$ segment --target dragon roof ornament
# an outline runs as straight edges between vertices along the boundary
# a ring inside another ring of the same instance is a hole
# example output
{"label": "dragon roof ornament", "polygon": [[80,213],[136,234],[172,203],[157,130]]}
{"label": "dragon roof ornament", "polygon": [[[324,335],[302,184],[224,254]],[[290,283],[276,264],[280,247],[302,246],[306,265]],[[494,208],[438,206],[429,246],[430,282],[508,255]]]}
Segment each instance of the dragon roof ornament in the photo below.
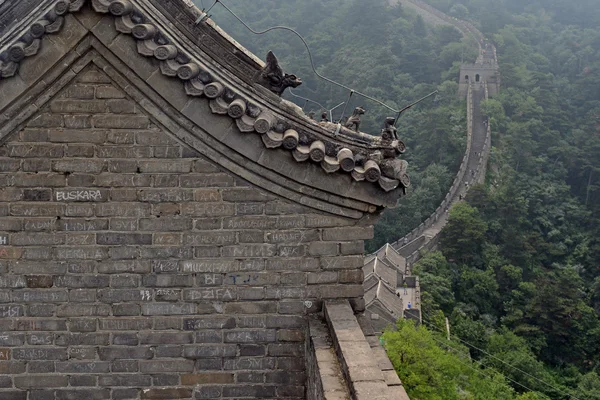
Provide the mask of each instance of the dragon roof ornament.
{"label": "dragon roof ornament", "polygon": [[[407,174],[407,162],[396,157],[405,151],[405,144],[397,138],[395,130],[387,120],[381,137],[365,134],[331,122],[314,122],[291,104],[279,103],[287,113],[292,112],[298,118],[290,119],[283,117],[246,94],[240,93],[207,63],[202,61],[179,46],[173,41],[135,4],[135,0],[58,0],[40,19],[28,26],[27,30],[4,46],[0,42],[0,80],[9,78],[17,73],[19,64],[24,58],[35,55],[39,51],[42,35],[58,32],[62,26],[65,13],[78,12],[87,1],[97,13],[112,15],[115,19],[115,27],[119,32],[130,35],[136,40],[138,54],[148,57],[152,57],[159,61],[162,74],[178,79],[182,82],[188,96],[203,97],[208,100],[212,113],[226,115],[233,119],[241,132],[260,134],[265,146],[270,149],[281,148],[291,152],[297,162],[311,161],[320,164],[324,172],[331,173],[339,171],[351,174],[353,180],[371,182],[387,192],[410,186],[410,179]],[[273,75],[265,75],[269,67],[273,68],[276,58],[270,53],[265,67],[257,72],[253,93],[280,95],[286,87],[273,87]],[[283,74],[288,78],[284,85],[295,87],[302,82],[293,75]],[[201,23],[213,23],[209,19]]]}

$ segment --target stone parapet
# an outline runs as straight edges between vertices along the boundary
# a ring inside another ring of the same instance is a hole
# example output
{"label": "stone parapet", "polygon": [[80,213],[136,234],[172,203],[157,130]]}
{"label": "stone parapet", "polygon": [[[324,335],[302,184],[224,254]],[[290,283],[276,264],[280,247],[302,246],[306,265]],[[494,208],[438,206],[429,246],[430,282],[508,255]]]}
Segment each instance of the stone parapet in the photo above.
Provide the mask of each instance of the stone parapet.
{"label": "stone parapet", "polygon": [[341,369],[353,400],[408,400],[408,397],[387,356],[382,348],[376,345],[374,332],[367,323],[364,323],[371,342],[368,341],[359,322],[359,318],[363,318],[366,322],[366,318],[356,316],[347,301],[339,302],[326,302],[324,306],[325,319],[330,331],[334,347],[341,365]]}

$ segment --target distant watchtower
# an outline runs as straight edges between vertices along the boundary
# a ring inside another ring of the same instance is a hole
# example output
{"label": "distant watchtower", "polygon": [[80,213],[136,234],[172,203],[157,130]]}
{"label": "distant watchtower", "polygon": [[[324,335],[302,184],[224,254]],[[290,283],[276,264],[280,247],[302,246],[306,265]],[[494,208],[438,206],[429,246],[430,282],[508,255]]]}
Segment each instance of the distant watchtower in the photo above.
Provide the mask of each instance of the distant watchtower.
{"label": "distant watchtower", "polygon": [[471,83],[475,85],[475,90],[485,81],[487,81],[490,96],[492,96],[499,92],[500,86],[500,73],[496,63],[486,64],[474,63],[476,64],[463,64],[460,69],[459,92],[459,97],[466,97],[469,84]]}

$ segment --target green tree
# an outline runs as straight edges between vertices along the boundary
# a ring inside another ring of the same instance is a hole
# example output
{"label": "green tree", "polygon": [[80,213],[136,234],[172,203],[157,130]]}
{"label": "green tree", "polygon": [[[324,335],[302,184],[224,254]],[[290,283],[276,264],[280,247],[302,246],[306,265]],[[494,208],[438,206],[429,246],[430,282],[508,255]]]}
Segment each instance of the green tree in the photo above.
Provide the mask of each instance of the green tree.
{"label": "green tree", "polygon": [[449,213],[448,223],[441,232],[440,240],[444,255],[449,259],[453,259],[457,261],[466,262],[474,259],[479,253],[483,244],[484,238],[487,228],[487,223],[482,219],[478,210],[463,202],[459,202],[453,206]]}

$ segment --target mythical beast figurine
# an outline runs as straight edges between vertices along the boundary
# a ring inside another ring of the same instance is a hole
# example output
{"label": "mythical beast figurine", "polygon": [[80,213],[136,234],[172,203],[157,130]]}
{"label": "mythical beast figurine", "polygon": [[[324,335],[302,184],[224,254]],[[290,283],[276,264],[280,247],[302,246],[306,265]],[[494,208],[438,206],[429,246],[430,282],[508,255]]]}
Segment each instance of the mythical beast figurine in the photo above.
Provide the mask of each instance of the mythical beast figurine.
{"label": "mythical beast figurine", "polygon": [[302,84],[302,80],[295,75],[284,73],[280,66],[276,57],[271,50],[267,55],[265,67],[257,73],[255,80],[258,84],[268,89],[279,96],[282,95],[286,88],[290,87],[295,88]]}

